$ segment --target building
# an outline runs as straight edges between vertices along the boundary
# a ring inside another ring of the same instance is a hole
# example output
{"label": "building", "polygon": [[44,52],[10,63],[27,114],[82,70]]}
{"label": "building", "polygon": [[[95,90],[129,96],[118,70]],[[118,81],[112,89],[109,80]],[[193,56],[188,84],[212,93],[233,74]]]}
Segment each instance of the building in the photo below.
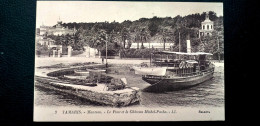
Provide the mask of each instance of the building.
{"label": "building", "polygon": [[54,45],[55,41],[49,38],[45,39],[47,38],[42,38],[44,39],[40,39],[39,42],[40,44],[48,47],[48,49],[53,48],[51,47],[56,47],[56,45]]}
{"label": "building", "polygon": [[55,45],[55,41],[49,38],[46,38],[47,35],[55,35],[57,36],[64,35],[68,34],[71,35],[75,34],[76,30],[74,26],[74,29],[64,28],[62,25],[62,21],[59,20],[55,26],[54,27],[50,26],[41,25],[39,29],[37,30],[36,35],[36,41],[41,45],[46,46],[49,48],[47,49],[52,49],[61,50],[61,53],[67,53],[67,47],[60,45]]}
{"label": "building", "polygon": [[199,31],[199,38],[202,36],[212,35],[212,31],[214,30],[214,22],[209,19],[209,15],[207,11],[206,16],[205,20],[201,23],[201,29]]}
{"label": "building", "polygon": [[73,35],[76,31],[75,26],[74,29],[69,29],[67,26],[66,28],[62,26],[62,21],[59,20],[55,26],[56,27],[41,25],[40,28],[40,35],[45,35],[43,34],[52,35],[64,35],[68,34]]}
{"label": "building", "polygon": [[85,53],[85,56],[91,58],[89,57],[94,57],[94,59],[96,55],[99,54],[97,49],[89,47],[90,46],[84,46],[85,51],[84,55]]}

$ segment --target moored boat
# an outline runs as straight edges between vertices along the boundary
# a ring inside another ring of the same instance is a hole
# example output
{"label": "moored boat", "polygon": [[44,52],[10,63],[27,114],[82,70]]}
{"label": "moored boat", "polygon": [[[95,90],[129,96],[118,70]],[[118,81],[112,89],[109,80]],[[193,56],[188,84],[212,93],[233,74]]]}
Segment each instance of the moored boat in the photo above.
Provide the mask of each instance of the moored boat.
{"label": "moored boat", "polygon": [[[209,57],[213,54],[201,52],[191,53],[178,52],[166,51],[159,51],[151,54],[150,67],[143,68],[145,72],[140,71],[143,69],[140,69],[134,68],[135,72],[137,70],[136,74],[138,74],[142,75],[142,79],[148,83],[154,86],[164,87],[176,89],[188,87],[196,85],[206,81],[212,78],[213,77],[214,69],[214,64],[213,64],[209,61]],[[157,74],[156,71],[153,74],[152,69],[161,69],[161,71],[166,70],[164,73]],[[149,72],[145,71],[150,71],[150,74]]]}
{"label": "moored boat", "polygon": [[165,75],[167,67],[159,67],[161,68],[157,67],[148,68],[144,67],[133,67],[134,71],[135,69],[135,74],[148,75],[155,75],[160,76]]}

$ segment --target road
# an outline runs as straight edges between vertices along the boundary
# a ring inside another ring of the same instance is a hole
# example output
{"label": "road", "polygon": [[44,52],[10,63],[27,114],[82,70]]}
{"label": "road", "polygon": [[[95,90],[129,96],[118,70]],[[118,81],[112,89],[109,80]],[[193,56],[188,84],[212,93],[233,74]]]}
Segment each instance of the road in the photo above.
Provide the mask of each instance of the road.
{"label": "road", "polygon": [[[100,58],[96,58],[80,57],[60,57],[62,58],[54,57],[35,57],[35,67],[43,66],[47,66],[62,63],[67,64],[76,63],[91,62],[102,63],[102,59]],[[131,59],[108,59],[108,64],[141,64],[143,62],[149,62],[151,61],[147,60]],[[106,61],[105,59],[104,62]]]}

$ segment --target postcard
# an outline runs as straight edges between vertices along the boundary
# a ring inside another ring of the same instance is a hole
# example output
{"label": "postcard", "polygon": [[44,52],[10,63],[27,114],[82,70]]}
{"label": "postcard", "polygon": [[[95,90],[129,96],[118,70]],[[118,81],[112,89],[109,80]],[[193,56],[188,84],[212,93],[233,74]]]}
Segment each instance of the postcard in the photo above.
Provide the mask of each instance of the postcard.
{"label": "postcard", "polygon": [[37,1],[35,44],[34,110],[34,122],[50,122],[54,121],[71,122],[84,121],[88,122],[97,121],[225,121],[224,68],[224,46],[223,3],[219,2],[175,2],[109,1]]}

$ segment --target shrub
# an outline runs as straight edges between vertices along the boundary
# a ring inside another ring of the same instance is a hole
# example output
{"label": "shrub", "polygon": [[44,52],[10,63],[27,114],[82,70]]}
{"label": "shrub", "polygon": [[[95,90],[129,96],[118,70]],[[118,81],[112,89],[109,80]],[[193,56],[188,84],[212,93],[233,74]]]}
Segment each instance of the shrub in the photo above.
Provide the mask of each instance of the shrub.
{"label": "shrub", "polygon": [[66,69],[64,70],[60,70],[48,73],[47,76],[56,77],[66,75],[73,74],[74,72],[74,70],[72,69]]}
{"label": "shrub", "polygon": [[[116,50],[107,50],[107,55],[110,56],[116,56],[117,53]],[[106,50],[102,50],[101,52],[101,56],[106,56]]]}
{"label": "shrub", "polygon": [[121,50],[121,57],[124,58],[150,58],[150,54],[154,51],[151,49],[124,49],[126,50]]}
{"label": "shrub", "polygon": [[36,55],[40,56],[41,55],[49,55],[50,50],[48,48],[46,45],[40,45],[38,42],[37,44],[36,48],[37,46],[36,51]]}
{"label": "shrub", "polygon": [[83,53],[85,51],[81,50],[73,50],[72,53],[72,57],[74,55],[78,55]]}

